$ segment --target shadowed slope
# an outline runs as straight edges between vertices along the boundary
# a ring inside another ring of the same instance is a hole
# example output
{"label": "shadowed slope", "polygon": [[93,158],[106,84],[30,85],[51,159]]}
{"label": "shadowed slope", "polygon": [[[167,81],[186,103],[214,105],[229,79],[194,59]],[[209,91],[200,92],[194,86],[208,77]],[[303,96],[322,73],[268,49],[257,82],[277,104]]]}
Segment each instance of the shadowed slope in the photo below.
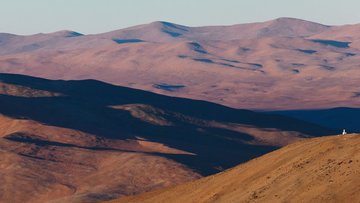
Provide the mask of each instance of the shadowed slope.
{"label": "shadowed slope", "polygon": [[[49,97],[29,98],[17,97],[5,95],[1,95],[4,102],[9,101],[29,102],[27,106],[22,107],[21,110],[14,107],[12,109],[2,108],[3,114],[7,113],[12,116],[17,116],[18,111],[20,116],[29,116],[20,114],[27,113],[32,117],[32,113],[40,118],[47,116],[40,111],[36,112],[28,106],[32,105],[36,106],[53,108],[56,113],[61,110],[68,111],[65,109],[56,109],[52,106],[56,106],[60,101],[75,107],[81,106],[80,103],[84,103],[82,108],[97,107],[90,111],[96,112],[101,108],[103,112],[109,111],[109,115],[116,112],[121,114],[121,111],[114,110],[111,106],[130,104],[138,104],[140,103],[164,109],[168,111],[177,112],[200,119],[213,120],[221,122],[229,122],[253,125],[263,128],[277,128],[283,130],[291,130],[313,135],[324,135],[324,129],[320,128],[316,131],[314,125],[304,122],[300,122],[280,116],[263,114],[245,110],[239,110],[203,101],[193,100],[163,96],[139,90],[116,86],[93,80],[75,81],[54,81],[31,77],[11,74],[0,74],[0,82],[27,87],[40,91],[56,92],[65,96],[48,98]],[[42,102],[47,105],[41,106]]]}
{"label": "shadowed slope", "polygon": [[[161,154],[191,154],[179,150],[173,149],[161,144],[147,141],[127,140],[107,140],[96,135],[83,132],[78,130],[47,125],[28,119],[16,119],[0,115],[0,178],[1,182],[0,189],[0,202],[43,202],[63,198],[68,202],[90,202],[114,198],[120,196],[132,194],[192,180],[199,177],[197,173],[182,165],[166,158],[162,158]],[[110,185],[103,185],[104,181]]]}
{"label": "shadowed slope", "polygon": [[131,203],[139,202],[144,203],[186,202],[190,203],[215,202],[322,202],[354,202],[360,198],[360,153],[359,149],[360,143],[360,137],[357,133],[352,135],[319,138],[302,141],[288,146],[278,150],[224,172],[192,182],[171,188],[152,192],[137,196],[125,198],[111,202],[118,203],[122,202]]}
{"label": "shadowed slope", "polygon": [[[0,200],[15,202],[30,202],[54,200],[63,197],[66,202],[107,200],[126,195],[135,194],[195,179],[203,175],[213,174],[298,140],[314,136],[333,134],[334,131],[308,123],[281,116],[267,115],[245,110],[238,110],[207,102],[163,96],[139,90],[116,86],[93,80],[75,81],[55,81],[19,75],[0,74],[0,112],[1,116],[0,129],[0,149],[3,154],[1,164],[7,170],[2,170],[0,178],[4,178],[1,190]],[[37,185],[32,199],[26,200],[31,185]],[[22,187],[9,183],[18,181],[24,188],[13,195],[14,190]],[[19,164],[24,167],[11,167]]]}
{"label": "shadowed slope", "polygon": [[350,132],[360,132],[360,125],[359,127],[360,119],[359,117],[360,113],[360,109],[356,108],[342,108],[327,109],[313,110],[302,110],[282,111],[268,112],[272,114],[277,114],[286,116],[291,117],[320,125],[326,127],[332,127],[340,129],[345,129]]}

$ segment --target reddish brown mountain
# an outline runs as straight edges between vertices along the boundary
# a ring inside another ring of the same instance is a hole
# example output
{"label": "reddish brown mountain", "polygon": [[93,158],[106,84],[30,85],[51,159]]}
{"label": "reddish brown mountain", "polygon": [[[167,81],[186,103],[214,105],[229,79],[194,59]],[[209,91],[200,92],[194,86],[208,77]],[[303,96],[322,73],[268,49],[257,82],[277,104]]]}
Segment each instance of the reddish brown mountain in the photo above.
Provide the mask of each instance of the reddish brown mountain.
{"label": "reddish brown mountain", "polygon": [[352,107],[360,107],[359,89],[356,84],[359,79],[359,39],[357,35],[360,25],[338,26],[327,26],[297,19],[281,18],[266,22],[224,26],[191,27],[165,22],[155,22],[101,34],[85,35],[70,31],[63,31],[47,34],[39,34],[28,36],[20,36],[8,34],[0,34],[0,72],[17,73],[54,79],[95,79],[119,85],[146,90],[168,95],[205,100],[237,108],[258,109],[303,109],[326,108],[343,106]]}

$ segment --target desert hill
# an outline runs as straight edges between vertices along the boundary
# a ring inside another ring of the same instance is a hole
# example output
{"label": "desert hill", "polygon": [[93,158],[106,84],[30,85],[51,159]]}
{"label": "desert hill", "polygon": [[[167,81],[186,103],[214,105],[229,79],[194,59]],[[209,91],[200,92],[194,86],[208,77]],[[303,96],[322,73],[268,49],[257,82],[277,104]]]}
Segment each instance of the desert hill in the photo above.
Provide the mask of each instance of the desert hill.
{"label": "desert hill", "polygon": [[360,25],[329,26],[293,18],[281,18],[265,22],[222,26],[191,27],[167,22],[155,22],[99,34],[85,35],[72,31],[61,31],[53,33],[24,36],[0,33],[0,72],[22,74],[52,79],[78,80],[87,79],[94,79],[118,85],[135,88],[172,96],[204,100],[236,108],[263,110],[282,110],[332,108],[341,106],[358,108],[360,105],[359,88],[355,85],[358,80],[360,50],[358,32]]}
{"label": "desert hill", "polygon": [[120,203],[122,202],[131,203],[140,202],[144,203],[151,202],[157,203],[168,202],[194,202],[198,203],[205,202],[357,202],[360,198],[359,193],[360,185],[360,134],[353,134],[351,135],[316,138],[302,141],[295,143],[273,152],[221,173],[175,187],[148,193],[132,197],[126,197],[112,202]]}
{"label": "desert hill", "polygon": [[[0,182],[0,202],[47,202],[51,201],[58,202],[91,202],[109,199],[125,195],[133,194],[189,181],[201,177],[198,173],[176,162],[157,155],[152,155],[152,152],[163,153],[186,154],[188,153],[169,148],[160,144],[144,141],[111,141],[105,140],[93,135],[76,130],[46,125],[26,119],[17,119],[0,116]],[[109,185],[103,185],[105,181]]]}
{"label": "desert hill", "polygon": [[56,80],[49,80],[27,76],[1,73],[0,78],[0,178],[0,202],[91,202],[102,201],[135,194],[182,183],[219,172],[293,142],[311,137],[333,134],[338,131],[283,116],[263,114],[245,110],[234,109],[209,102],[164,96],[140,90],[117,86],[93,80],[72,81]]}

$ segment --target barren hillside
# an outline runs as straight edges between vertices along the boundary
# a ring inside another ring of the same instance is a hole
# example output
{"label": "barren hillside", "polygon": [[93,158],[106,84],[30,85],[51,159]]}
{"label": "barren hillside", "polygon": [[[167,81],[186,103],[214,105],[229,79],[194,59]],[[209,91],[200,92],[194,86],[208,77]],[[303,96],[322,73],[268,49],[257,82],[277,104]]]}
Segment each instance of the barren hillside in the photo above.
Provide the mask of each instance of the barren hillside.
{"label": "barren hillside", "polygon": [[358,202],[360,198],[360,134],[353,134],[351,135],[317,138],[301,141],[238,166],[227,171],[192,182],[178,186],[141,195],[132,197],[127,197],[111,202],[116,203],[133,203],[138,202],[145,203],[186,202],[190,203],[213,202],[237,202],[327,202]]}
{"label": "barren hillside", "polygon": [[309,123],[281,116],[261,114],[246,110],[239,110],[207,102],[169,97],[139,90],[116,86],[93,80],[74,81],[48,80],[20,75],[0,74],[0,202],[94,202],[112,199],[127,195],[131,195],[186,182],[219,172],[293,142],[311,137],[331,134],[335,131]]}

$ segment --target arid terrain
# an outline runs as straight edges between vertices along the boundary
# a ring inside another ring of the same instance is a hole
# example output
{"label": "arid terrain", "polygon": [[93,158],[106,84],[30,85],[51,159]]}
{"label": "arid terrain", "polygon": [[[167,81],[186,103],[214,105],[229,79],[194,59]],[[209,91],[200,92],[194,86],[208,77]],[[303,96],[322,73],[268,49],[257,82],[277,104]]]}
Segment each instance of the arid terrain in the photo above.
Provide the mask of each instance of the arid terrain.
{"label": "arid terrain", "polygon": [[190,27],[166,22],[155,22],[101,34],[85,35],[71,31],[62,31],[53,33],[24,36],[0,33],[0,72],[24,74],[52,79],[95,79],[118,85],[146,90],[168,95],[209,101],[237,108],[268,110],[320,109],[338,107],[360,107],[360,90],[357,85],[360,66],[358,62],[360,58],[360,25],[329,26],[292,18],[281,18],[270,21],[229,26]]}
{"label": "arid terrain", "polygon": [[61,203],[100,202],[113,200],[117,202],[165,202],[348,202],[359,198],[359,143],[359,134],[325,137],[338,134],[344,129],[350,133],[359,132],[360,90],[359,84],[360,66],[360,24],[332,26],[291,18],[280,18],[264,22],[223,26],[192,27],[160,21],[99,34],[84,34],[67,30],[51,33],[42,33],[25,36],[0,32],[0,203]]}
{"label": "arid terrain", "polygon": [[258,113],[246,110],[235,109],[207,102],[164,96],[139,90],[116,86],[93,80],[73,81],[51,80],[11,74],[0,74],[0,202],[93,202],[113,199],[126,195],[137,194],[155,189],[182,183],[219,172],[294,142],[315,136],[330,135],[339,131],[282,116]]}
{"label": "arid terrain", "polygon": [[166,189],[152,192],[132,197],[127,197],[110,202],[115,203],[165,203],[170,202],[175,203],[179,202],[196,203],[212,202],[216,203],[245,202],[322,202],[326,203],[333,202],[357,202],[360,198],[360,134],[351,134],[353,135],[324,137],[305,140],[295,143],[273,152],[221,173],[192,182]]}

